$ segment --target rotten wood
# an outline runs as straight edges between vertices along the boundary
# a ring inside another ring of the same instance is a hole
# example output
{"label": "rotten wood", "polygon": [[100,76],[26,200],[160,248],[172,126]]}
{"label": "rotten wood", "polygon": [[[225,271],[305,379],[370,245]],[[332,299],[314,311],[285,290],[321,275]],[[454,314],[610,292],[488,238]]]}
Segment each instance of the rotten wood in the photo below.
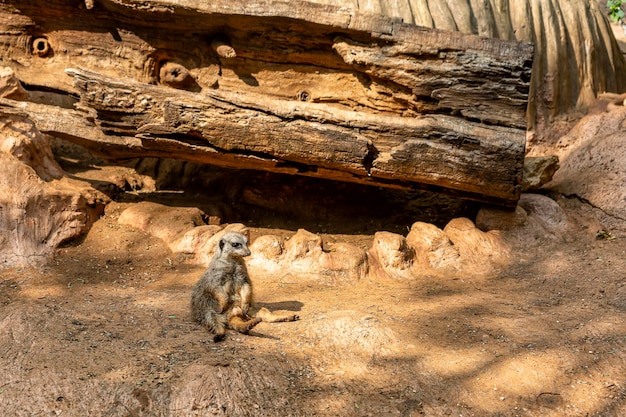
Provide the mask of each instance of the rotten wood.
{"label": "rotten wood", "polygon": [[526,109],[532,59],[532,45],[414,27],[398,21],[338,7],[300,2],[258,1],[168,1],[101,0],[87,4],[66,0],[22,0],[0,4],[0,56],[3,64],[12,67],[30,93],[30,102],[1,101],[0,112],[22,112],[32,118],[43,132],[78,143],[107,158],[169,157],[232,167],[256,169],[400,188],[425,188],[498,204],[513,205],[519,197],[525,145]]}

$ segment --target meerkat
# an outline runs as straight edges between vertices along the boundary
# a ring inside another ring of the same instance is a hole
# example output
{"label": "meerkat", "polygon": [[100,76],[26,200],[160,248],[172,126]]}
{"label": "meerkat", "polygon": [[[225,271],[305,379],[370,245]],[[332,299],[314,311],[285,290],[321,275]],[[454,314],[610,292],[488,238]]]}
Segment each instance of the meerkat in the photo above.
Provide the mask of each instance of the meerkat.
{"label": "meerkat", "polygon": [[193,287],[191,299],[191,312],[194,320],[208,329],[214,336],[215,341],[221,340],[225,335],[226,327],[242,333],[246,333],[260,322],[261,318],[249,318],[248,313],[252,297],[252,287],[243,258],[250,255],[250,251],[247,245],[247,238],[240,233],[234,232],[227,232],[219,241],[214,255],[207,269],[197,283]]}
{"label": "meerkat", "polygon": [[265,308],[258,309],[252,308],[256,313],[256,317],[251,311],[253,297],[252,286],[243,258],[251,254],[247,244],[247,238],[239,232],[227,232],[219,241],[214,255],[207,269],[197,283],[193,287],[191,299],[191,312],[194,320],[208,329],[214,336],[214,342],[223,339],[227,328],[243,333],[247,333],[261,321],[273,322],[296,321],[298,316],[291,314],[276,314]]}

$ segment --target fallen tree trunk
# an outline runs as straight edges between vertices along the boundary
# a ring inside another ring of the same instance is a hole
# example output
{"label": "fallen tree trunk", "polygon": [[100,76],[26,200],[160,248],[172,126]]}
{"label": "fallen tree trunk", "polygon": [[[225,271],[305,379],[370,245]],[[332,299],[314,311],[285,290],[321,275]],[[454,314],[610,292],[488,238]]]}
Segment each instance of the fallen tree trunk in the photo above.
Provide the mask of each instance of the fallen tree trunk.
{"label": "fallen tree trunk", "polygon": [[258,169],[392,187],[429,189],[498,204],[513,205],[519,199],[525,146],[526,109],[532,59],[531,45],[414,27],[394,20],[337,7],[295,2],[231,1],[227,2],[102,0],[77,8],[75,1],[22,1],[0,5],[0,51],[4,65],[12,66],[30,92],[32,102],[1,101],[0,111],[28,114],[43,132],[76,142],[109,159],[169,157],[239,168]]}

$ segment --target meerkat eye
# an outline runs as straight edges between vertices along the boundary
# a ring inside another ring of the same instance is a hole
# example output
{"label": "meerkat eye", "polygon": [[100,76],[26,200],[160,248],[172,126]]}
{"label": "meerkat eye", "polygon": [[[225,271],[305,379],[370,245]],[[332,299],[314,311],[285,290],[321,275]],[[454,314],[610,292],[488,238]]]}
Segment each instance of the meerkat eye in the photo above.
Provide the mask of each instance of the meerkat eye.
{"label": "meerkat eye", "polygon": [[241,243],[237,242],[233,242],[232,245],[232,247],[236,248],[240,248],[242,246]]}

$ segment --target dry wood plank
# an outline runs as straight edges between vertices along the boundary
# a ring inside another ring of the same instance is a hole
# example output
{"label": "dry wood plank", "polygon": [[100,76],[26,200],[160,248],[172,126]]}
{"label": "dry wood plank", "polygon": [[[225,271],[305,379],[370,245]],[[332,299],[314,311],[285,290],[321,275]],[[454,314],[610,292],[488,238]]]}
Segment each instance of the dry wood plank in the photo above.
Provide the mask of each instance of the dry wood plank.
{"label": "dry wood plank", "polygon": [[[0,59],[15,70],[37,104],[60,104],[63,109],[49,110],[73,119],[84,117],[82,136],[43,120],[44,109],[32,106],[22,109],[37,118],[41,129],[104,151],[112,159],[161,155],[216,164],[291,173],[386,186],[433,189],[509,206],[519,199],[525,140],[525,115],[532,62],[532,45],[420,28],[391,19],[329,5],[275,1],[101,0],[80,6],[70,0],[20,0],[0,4]],[[69,109],[75,103],[80,112]]]}

